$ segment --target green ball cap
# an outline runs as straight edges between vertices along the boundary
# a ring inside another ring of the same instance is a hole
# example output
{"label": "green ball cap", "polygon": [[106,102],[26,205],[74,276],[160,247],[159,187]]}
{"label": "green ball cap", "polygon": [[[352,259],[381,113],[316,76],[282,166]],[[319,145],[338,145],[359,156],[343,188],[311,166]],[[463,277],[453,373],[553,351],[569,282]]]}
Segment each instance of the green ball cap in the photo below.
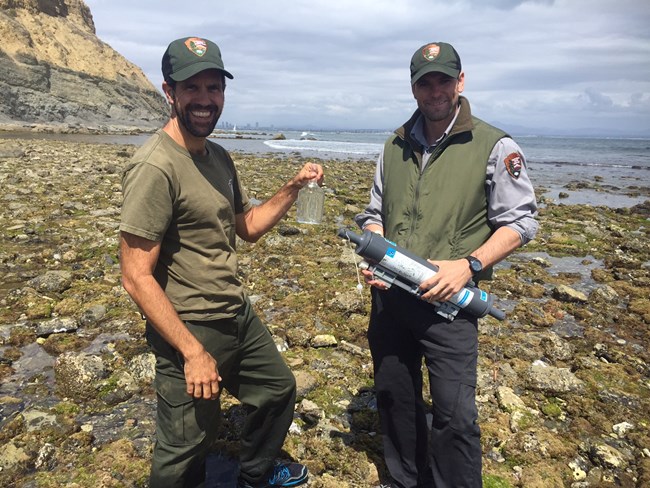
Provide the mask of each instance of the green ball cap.
{"label": "green ball cap", "polygon": [[197,37],[189,37],[172,41],[165,52],[162,59],[162,72],[164,79],[171,79],[175,81],[184,81],[202,71],[209,69],[216,69],[224,73],[226,77],[233,79],[232,74],[225,70],[221,55],[220,49],[216,44],[209,40]]}
{"label": "green ball cap", "polygon": [[425,45],[419,48],[414,54],[411,60],[410,68],[411,78],[411,84],[413,84],[424,75],[431,72],[438,72],[443,73],[454,78],[458,78],[462,70],[460,57],[454,48],[450,44],[442,42],[433,42]]}

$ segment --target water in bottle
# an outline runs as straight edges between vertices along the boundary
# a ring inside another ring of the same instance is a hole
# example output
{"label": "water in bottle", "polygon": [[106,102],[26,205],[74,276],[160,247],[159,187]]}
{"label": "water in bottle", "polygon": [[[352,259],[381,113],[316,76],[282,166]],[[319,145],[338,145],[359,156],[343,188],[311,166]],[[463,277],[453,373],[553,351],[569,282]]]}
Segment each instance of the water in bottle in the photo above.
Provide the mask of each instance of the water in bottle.
{"label": "water in bottle", "polygon": [[315,224],[320,224],[323,218],[324,206],[324,192],[320,186],[314,181],[310,181],[307,185],[300,190],[298,194],[297,205],[297,220],[300,223]]}

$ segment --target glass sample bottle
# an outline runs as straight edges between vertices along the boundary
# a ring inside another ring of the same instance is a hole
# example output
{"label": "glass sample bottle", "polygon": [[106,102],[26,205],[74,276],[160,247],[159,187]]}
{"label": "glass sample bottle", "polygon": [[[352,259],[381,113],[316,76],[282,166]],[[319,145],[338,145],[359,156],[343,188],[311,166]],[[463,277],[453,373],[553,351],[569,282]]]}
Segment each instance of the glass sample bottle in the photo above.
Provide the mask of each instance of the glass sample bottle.
{"label": "glass sample bottle", "polygon": [[310,181],[307,185],[300,190],[298,194],[297,205],[297,214],[296,218],[298,223],[316,224],[320,224],[323,218],[325,193],[320,186],[314,181]]}

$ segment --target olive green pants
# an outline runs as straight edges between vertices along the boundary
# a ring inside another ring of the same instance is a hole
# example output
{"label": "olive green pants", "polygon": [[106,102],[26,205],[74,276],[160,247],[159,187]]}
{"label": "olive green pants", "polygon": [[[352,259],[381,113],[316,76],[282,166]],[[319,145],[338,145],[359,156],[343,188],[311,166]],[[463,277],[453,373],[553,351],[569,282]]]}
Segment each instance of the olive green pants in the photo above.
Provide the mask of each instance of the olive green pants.
{"label": "olive green pants", "polygon": [[[216,360],[222,381],[219,386],[226,389],[244,405],[247,413],[240,440],[240,475],[244,480],[254,483],[261,480],[269,471],[280,452],[293,417],[296,391],[295,379],[276,347],[269,332],[257,316],[247,300],[237,316],[231,319],[200,322],[185,322],[188,328]],[[155,385],[158,400],[156,437],[150,481],[150,488],[202,487],[205,479],[205,460],[207,451],[215,440],[221,411],[219,400],[197,400],[187,395],[181,357],[148,325],[147,338],[157,357]]]}

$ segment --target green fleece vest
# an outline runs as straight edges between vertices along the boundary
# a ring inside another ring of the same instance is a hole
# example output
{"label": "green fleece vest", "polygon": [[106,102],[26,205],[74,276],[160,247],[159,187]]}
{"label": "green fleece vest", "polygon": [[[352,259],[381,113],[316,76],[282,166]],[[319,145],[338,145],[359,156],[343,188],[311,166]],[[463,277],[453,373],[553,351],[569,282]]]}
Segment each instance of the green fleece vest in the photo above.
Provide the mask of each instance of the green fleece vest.
{"label": "green fleece vest", "polygon": [[[382,207],[386,237],[422,257],[435,260],[458,259],[465,257],[482,245],[492,233],[487,217],[486,172],[489,156],[497,141],[508,134],[472,116],[466,99],[461,97],[461,110],[452,131],[435,149],[424,170],[420,172],[421,150],[419,144],[410,138],[410,131],[418,116],[418,111],[384,146],[384,173]],[[488,280],[491,276],[491,269],[486,269],[476,278]]]}

